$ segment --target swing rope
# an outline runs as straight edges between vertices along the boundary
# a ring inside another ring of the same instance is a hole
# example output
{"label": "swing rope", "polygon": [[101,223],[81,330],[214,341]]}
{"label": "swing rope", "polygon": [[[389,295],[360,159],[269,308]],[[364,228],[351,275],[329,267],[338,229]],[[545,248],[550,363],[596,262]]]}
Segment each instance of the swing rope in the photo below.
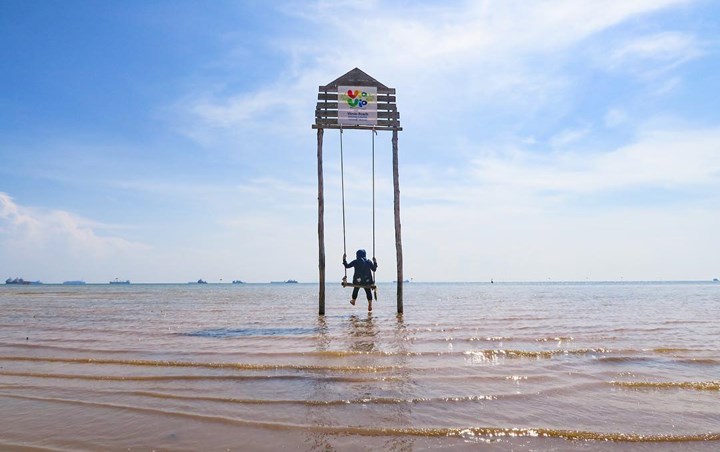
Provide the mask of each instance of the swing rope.
{"label": "swing rope", "polygon": [[[342,213],[343,235],[343,251],[345,257],[347,249],[346,245],[346,227],[345,204],[344,175],[343,143],[343,130],[341,124],[340,129],[340,149],[341,177],[342,204]],[[348,280],[347,279],[347,268],[345,268],[345,274],[344,281]]]}
{"label": "swing rope", "polygon": [[[375,258],[376,248],[376,238],[375,191],[375,136],[377,132],[373,126],[372,133],[372,257]],[[345,192],[344,179],[344,163],[343,140],[343,129],[340,125],[340,152],[342,207],[343,239],[343,252],[345,256],[347,255],[346,234]],[[356,287],[368,287],[363,285],[357,285],[353,283],[347,283],[347,268],[345,268],[345,274],[342,285]],[[373,283],[370,287],[374,290],[375,300],[377,300],[377,289],[375,285],[375,272],[373,269]]]}
{"label": "swing rope", "polygon": [[[376,245],[375,224],[375,136],[377,132],[373,126],[372,133],[372,249],[373,251],[372,256],[375,260]],[[375,280],[375,270],[373,270],[373,283]]]}

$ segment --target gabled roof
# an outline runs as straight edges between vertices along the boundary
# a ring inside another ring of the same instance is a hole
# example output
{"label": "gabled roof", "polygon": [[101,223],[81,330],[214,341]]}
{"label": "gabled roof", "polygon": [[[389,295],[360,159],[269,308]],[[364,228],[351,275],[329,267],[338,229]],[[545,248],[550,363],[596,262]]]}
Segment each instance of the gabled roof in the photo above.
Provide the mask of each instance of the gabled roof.
{"label": "gabled roof", "polygon": [[320,89],[337,89],[338,86],[375,86],[383,90],[391,90],[389,88],[372,77],[363,71],[356,67]]}

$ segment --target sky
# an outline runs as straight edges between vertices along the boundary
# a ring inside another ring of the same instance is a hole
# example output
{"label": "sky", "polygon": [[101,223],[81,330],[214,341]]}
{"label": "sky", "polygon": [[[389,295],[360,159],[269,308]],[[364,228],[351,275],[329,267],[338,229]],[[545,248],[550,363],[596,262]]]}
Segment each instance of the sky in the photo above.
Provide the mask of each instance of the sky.
{"label": "sky", "polygon": [[[404,276],[415,281],[566,281],[709,280],[720,275],[720,3],[712,0],[681,0],[257,1],[0,1],[0,277],[52,282],[130,280],[134,282],[219,282],[318,281],[317,135],[312,126],[318,88],[357,67],[396,91],[402,129],[398,141]],[[363,247],[379,261],[378,281],[396,280],[391,133],[379,132],[375,138],[375,251],[372,244],[372,132],[347,130],[343,135],[346,228],[343,240],[339,131],[327,130],[324,135],[325,245],[328,283],[343,277],[342,255]]]}

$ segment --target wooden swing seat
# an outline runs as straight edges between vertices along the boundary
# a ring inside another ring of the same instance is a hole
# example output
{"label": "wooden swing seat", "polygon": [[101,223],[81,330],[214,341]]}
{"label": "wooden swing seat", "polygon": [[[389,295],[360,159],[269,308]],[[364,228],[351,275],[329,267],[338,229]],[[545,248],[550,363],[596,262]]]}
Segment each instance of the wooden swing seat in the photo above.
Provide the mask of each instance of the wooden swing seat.
{"label": "wooden swing seat", "polygon": [[343,287],[363,288],[364,289],[365,288],[373,290],[377,290],[376,284],[368,285],[349,283],[347,281],[347,277],[343,277],[341,283]]}

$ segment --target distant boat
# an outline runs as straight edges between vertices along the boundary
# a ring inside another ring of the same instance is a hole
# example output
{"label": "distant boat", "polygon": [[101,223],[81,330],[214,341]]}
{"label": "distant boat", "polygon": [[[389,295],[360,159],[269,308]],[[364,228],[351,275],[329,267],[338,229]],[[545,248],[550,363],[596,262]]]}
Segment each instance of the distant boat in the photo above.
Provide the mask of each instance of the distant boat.
{"label": "distant boat", "polygon": [[245,282],[241,280],[234,280],[233,279],[232,284],[245,284]]}
{"label": "distant boat", "polygon": [[4,282],[7,284],[29,285],[32,284],[43,284],[39,281],[25,281],[24,279],[20,278],[15,278],[13,279],[9,278]]}
{"label": "distant boat", "polygon": [[68,281],[65,281],[61,284],[66,285],[85,285],[86,283],[85,281],[79,280],[72,280]]}
{"label": "distant boat", "polygon": [[207,282],[202,279],[200,279],[195,282],[190,282],[187,284],[207,284]]}
{"label": "distant boat", "polygon": [[126,284],[124,285],[130,284],[130,281],[128,280],[118,280],[117,277],[114,281],[110,281],[109,284]]}
{"label": "distant boat", "polygon": [[714,278],[713,281],[714,282],[720,282],[720,280],[718,278]]}
{"label": "distant boat", "polygon": [[271,281],[271,284],[297,284],[298,282],[297,280],[289,279],[290,280],[282,281]]}

